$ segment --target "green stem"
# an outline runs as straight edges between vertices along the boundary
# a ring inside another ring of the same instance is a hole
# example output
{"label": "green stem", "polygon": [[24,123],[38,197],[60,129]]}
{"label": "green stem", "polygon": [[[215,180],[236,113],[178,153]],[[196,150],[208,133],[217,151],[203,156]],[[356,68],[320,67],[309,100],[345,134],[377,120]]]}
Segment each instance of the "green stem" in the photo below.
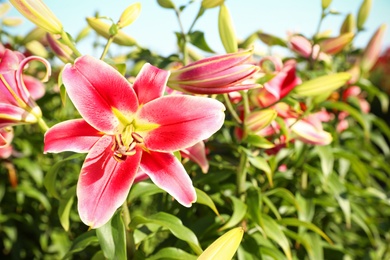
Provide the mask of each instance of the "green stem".
{"label": "green stem", "polygon": [[250,106],[249,102],[248,93],[247,91],[242,91],[240,92],[241,94],[243,99],[244,113],[244,118],[242,126],[243,132],[243,139],[245,139],[247,135],[247,127],[245,123],[247,117],[249,116],[250,112]]}
{"label": "green stem", "polygon": [[245,192],[246,188],[245,185],[247,174],[247,167],[248,159],[247,155],[244,150],[243,152],[241,149],[240,153],[241,151],[239,166],[237,170],[236,182],[237,184],[237,196],[240,197],[241,200],[245,200]]}
{"label": "green stem", "polygon": [[134,258],[135,250],[135,245],[134,240],[133,231],[130,230],[129,225],[131,221],[130,211],[129,210],[127,203],[127,201],[125,201],[122,206],[122,213],[123,219],[126,229],[126,243],[127,249],[128,259],[132,259]]}
{"label": "green stem", "polygon": [[242,124],[242,120],[241,120],[233,107],[233,106],[229,98],[228,94],[223,94],[223,96],[226,106],[228,110],[232,116],[237,122],[238,124]]}
{"label": "green stem", "polygon": [[83,56],[82,55],[77,49],[73,41],[69,38],[68,34],[64,31],[63,31],[61,35],[61,39],[63,43],[69,47],[74,53],[75,55],[79,57],[79,56]]}
{"label": "green stem", "polygon": [[46,133],[49,128],[45,122],[42,117],[39,117],[37,122],[43,132]]}
{"label": "green stem", "polygon": [[183,64],[184,66],[187,65],[188,61],[187,44],[186,34],[182,23],[181,20],[180,14],[180,10],[178,10],[175,6],[175,13],[177,17],[179,25],[181,31],[182,39],[180,42],[180,46],[179,46],[183,55]]}
{"label": "green stem", "polygon": [[115,36],[116,35],[111,35],[108,40],[106,44],[102,54],[100,58],[100,60],[103,60],[105,57],[108,51],[109,47],[113,41],[113,40]]}

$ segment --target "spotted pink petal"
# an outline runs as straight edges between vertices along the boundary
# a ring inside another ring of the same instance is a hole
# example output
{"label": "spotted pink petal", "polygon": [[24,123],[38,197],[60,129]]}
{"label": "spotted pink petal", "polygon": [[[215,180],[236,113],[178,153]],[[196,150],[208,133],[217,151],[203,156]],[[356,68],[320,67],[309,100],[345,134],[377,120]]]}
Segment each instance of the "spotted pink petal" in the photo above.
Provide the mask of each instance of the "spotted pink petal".
{"label": "spotted pink petal", "polygon": [[120,123],[118,118],[113,112],[113,108],[119,110],[124,116],[131,117],[138,107],[138,103],[136,95],[129,82],[117,71],[112,67],[104,62],[87,55],[81,57],[76,60],[74,65],[67,64],[64,69],[62,74],[63,82],[70,98],[84,119],[95,128],[103,132],[110,134],[114,133]]}
{"label": "spotted pink petal", "polygon": [[182,85],[178,84],[178,85],[171,86],[181,90],[183,92],[188,93],[207,94],[205,95],[212,94],[221,94],[234,92],[244,90],[251,89],[259,86],[257,85],[259,84],[242,84],[230,86],[226,86],[222,87],[221,86],[213,87],[207,87],[207,88],[191,86],[187,85]]}
{"label": "spotted pink petal", "polygon": [[148,122],[157,124],[160,126],[146,133],[140,133],[143,135],[145,144],[148,149],[156,151],[170,152],[186,148],[208,138],[218,130],[220,129],[224,121],[224,112],[225,108],[223,104],[217,100],[201,97],[181,95],[175,95],[171,96],[165,96],[154,100],[144,105],[140,110],[138,116],[140,120],[140,124]]}
{"label": "spotted pink petal", "polygon": [[170,72],[163,70],[153,66],[148,63],[143,65],[141,70],[137,76],[134,83],[133,87],[137,95],[140,104],[144,104],[163,95]]}
{"label": "spotted pink petal", "polygon": [[192,203],[196,201],[196,193],[191,180],[188,175],[183,166],[176,157],[171,154],[167,153],[162,153],[150,151],[151,152],[143,152],[140,166],[142,170],[146,173],[157,186],[165,190],[171,195],[181,204],[186,207],[190,207]]}
{"label": "spotted pink petal", "polygon": [[57,124],[49,129],[45,134],[44,141],[44,153],[57,153],[65,151],[71,151],[80,153],[84,153],[89,151],[93,146],[103,135],[103,134],[91,126],[83,119],[76,119],[74,120],[70,120]]}
{"label": "spotted pink petal", "polygon": [[124,202],[128,194],[136,173],[139,166],[142,152],[138,147],[136,154],[121,162],[116,161],[113,156],[113,152],[111,148],[113,140],[113,136],[104,136],[93,146],[86,158],[81,171],[77,187],[78,206],[78,210],[81,220],[87,225],[93,228],[98,228],[106,223],[112,217],[115,212]]}

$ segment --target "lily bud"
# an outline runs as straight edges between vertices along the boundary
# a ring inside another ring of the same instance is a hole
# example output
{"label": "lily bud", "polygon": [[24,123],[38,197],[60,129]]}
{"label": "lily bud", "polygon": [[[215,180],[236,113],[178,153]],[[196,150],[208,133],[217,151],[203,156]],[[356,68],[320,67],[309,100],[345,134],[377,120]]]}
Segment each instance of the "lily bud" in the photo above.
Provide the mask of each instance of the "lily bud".
{"label": "lily bud", "polygon": [[358,30],[362,30],[365,22],[368,17],[369,13],[371,9],[372,4],[372,0],[364,0],[359,9],[357,20],[357,26]]}
{"label": "lily bud", "polygon": [[203,0],[201,6],[206,9],[214,8],[215,7],[219,6],[224,3],[224,0]]}
{"label": "lily bud", "polygon": [[52,12],[43,2],[42,0],[10,0],[11,4],[25,17],[38,26],[50,33],[55,34],[61,34],[63,31],[63,27],[60,21]]}
{"label": "lily bud", "polygon": [[351,32],[348,33],[345,33],[340,35],[336,37],[329,38],[324,40],[319,43],[321,50],[322,51],[328,54],[333,55],[338,53],[344,49],[353,39],[355,35]]}
{"label": "lily bud", "polygon": [[363,55],[360,62],[360,67],[363,72],[367,72],[368,71],[373,67],[379,56],[381,50],[381,46],[384,35],[386,28],[386,24],[382,24],[373,35],[365,49],[363,53]]}
{"label": "lily bud", "polygon": [[253,112],[249,114],[245,121],[245,123],[248,128],[251,132],[256,133],[263,129],[271,124],[272,121],[276,118],[277,114],[276,110],[271,108],[269,109],[265,109],[258,111]]}
{"label": "lily bud", "polygon": [[260,69],[259,67],[251,64],[246,63],[252,54],[252,50],[249,50],[230,54],[220,55],[199,60],[193,63],[171,72],[167,85],[171,88],[183,92],[197,94],[215,94],[228,93],[234,91],[244,90],[258,86],[257,84],[243,84],[242,82],[249,78]]}
{"label": "lily bud", "polygon": [[117,24],[119,28],[123,28],[129,25],[135,21],[138,17],[140,13],[141,9],[141,4],[139,3],[134,3],[125,9],[123,13],[122,13],[118,22],[117,23]]}
{"label": "lily bud", "polygon": [[[98,33],[98,34],[107,39],[111,37],[110,28],[112,27],[111,25],[104,22],[98,18],[92,17],[87,17],[86,20],[90,27]],[[127,34],[120,30],[118,30],[116,35],[114,37],[113,42],[114,42],[119,45],[126,46],[134,46],[136,43],[135,39],[127,35]]]}
{"label": "lily bud", "polygon": [[170,0],[157,0],[158,3],[161,7],[170,9],[174,9],[175,7],[174,3]]}
{"label": "lily bud", "polygon": [[232,19],[230,15],[230,13],[226,5],[222,4],[221,6],[220,4],[220,10],[218,20],[218,25],[220,37],[223,45],[227,53],[232,53],[237,52],[238,48],[236,35]]}
{"label": "lily bud", "polygon": [[322,0],[322,9],[324,10],[331,4],[332,0]]}
{"label": "lily bud", "polygon": [[0,128],[0,157],[1,159],[5,159],[11,156],[12,152],[13,149],[11,145],[10,145],[14,135],[13,132],[13,128],[11,127],[2,127],[4,128]]}
{"label": "lily bud", "polygon": [[65,63],[72,63],[74,60],[75,59],[71,57],[73,53],[73,51],[67,46],[58,41],[53,35],[49,34],[46,35],[46,36],[48,43],[50,47],[58,58]]}
{"label": "lily bud", "polygon": [[356,24],[354,16],[352,14],[348,14],[345,19],[340,29],[340,34],[354,32],[354,31]]}
{"label": "lily bud", "polygon": [[232,259],[235,253],[236,252],[244,234],[244,230],[240,227],[231,230],[226,233],[220,237],[214,242],[199,256],[198,260],[209,260],[228,259]]}

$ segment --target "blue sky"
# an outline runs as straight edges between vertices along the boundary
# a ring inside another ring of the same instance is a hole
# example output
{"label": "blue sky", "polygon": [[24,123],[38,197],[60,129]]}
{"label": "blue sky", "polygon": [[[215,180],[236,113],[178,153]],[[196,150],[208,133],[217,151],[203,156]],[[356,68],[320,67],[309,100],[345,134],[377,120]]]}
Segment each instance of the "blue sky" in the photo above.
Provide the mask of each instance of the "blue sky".
{"label": "blue sky", "polygon": [[[275,35],[282,38],[286,38],[288,32],[299,32],[309,37],[314,34],[319,20],[321,9],[321,0],[226,0],[225,2],[231,12],[237,36],[242,39],[258,30]],[[180,29],[173,11],[159,7],[156,0],[139,0],[142,6],[141,14],[135,22],[123,30],[133,37],[143,46],[163,55],[168,55],[176,51],[176,39],[174,32]],[[63,23],[65,30],[74,36],[86,25],[85,17],[94,15],[96,11],[117,21],[122,11],[129,5],[137,1],[114,0],[110,1],[94,0],[43,0]],[[390,0],[373,0],[372,10],[366,23],[366,31],[359,34],[355,42],[357,46],[364,47],[373,33],[382,23],[386,23],[388,27],[385,35],[384,46],[390,46]],[[337,35],[339,29],[346,14],[351,13],[356,17],[362,0],[333,0],[329,8],[337,11],[342,14],[327,17],[322,24],[321,31],[332,29],[333,35]],[[207,10],[197,23],[195,29],[205,32],[206,42],[219,54],[224,52],[218,33],[218,8]],[[199,0],[183,11],[183,22],[185,29],[189,27],[198,10],[201,1]],[[34,27],[27,19],[23,26],[16,30],[22,34]],[[81,48],[81,52],[91,54],[89,44],[84,44]],[[189,0],[171,0],[178,6],[189,2]],[[17,10],[12,10],[9,16],[18,16]],[[266,48],[259,41],[259,48]],[[127,51],[123,47],[120,51]]]}

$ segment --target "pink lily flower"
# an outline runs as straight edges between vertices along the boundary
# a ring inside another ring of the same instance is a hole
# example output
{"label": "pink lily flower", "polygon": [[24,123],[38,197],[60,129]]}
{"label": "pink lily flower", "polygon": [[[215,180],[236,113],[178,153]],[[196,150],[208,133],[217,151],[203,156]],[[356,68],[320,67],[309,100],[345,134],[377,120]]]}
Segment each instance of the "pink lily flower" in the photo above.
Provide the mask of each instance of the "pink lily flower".
{"label": "pink lily flower", "polygon": [[30,123],[36,123],[38,119],[42,116],[40,108],[36,105],[35,100],[43,96],[45,92],[43,84],[38,80],[30,76],[23,75],[23,70],[29,62],[36,60],[41,62],[45,65],[47,70],[45,78],[42,80],[46,80],[50,74],[50,64],[44,59],[39,57],[33,56],[26,58],[20,53],[6,49],[1,56],[0,69],[0,128],[2,127]]}
{"label": "pink lily flower", "polygon": [[68,95],[83,118],[62,122],[49,129],[45,135],[44,153],[56,153],[64,151],[89,152],[82,167],[77,187],[78,209],[81,220],[92,228],[97,228],[105,224],[125,201],[136,174],[140,170],[148,175],[155,184],[169,193],[181,204],[188,207],[196,200],[196,193],[191,181],[183,166],[172,152],[190,147],[200,141],[208,138],[220,128],[224,121],[224,105],[213,99],[182,95],[174,95],[162,96],[170,73],[146,63],[132,85],[116,70],[104,62],[89,56],[83,56],[75,60],[74,65],[67,64],[64,68],[62,76]]}
{"label": "pink lily flower", "polygon": [[250,78],[260,69],[256,66],[248,63],[248,61],[252,55],[252,50],[239,52],[205,58],[173,71],[172,72],[167,84],[171,88],[185,93],[202,94],[219,94],[248,89],[256,87],[258,84],[248,84],[244,83],[245,80]]}
{"label": "pink lily flower", "polygon": [[206,155],[206,149],[205,144],[202,140],[194,145],[184,149],[180,150],[181,156],[185,158],[188,158],[199,165],[203,173],[207,173],[209,168],[209,164]]}
{"label": "pink lily flower", "polygon": [[294,87],[298,85],[302,82],[300,78],[296,75],[296,60],[288,60],[283,64],[279,58],[273,57],[265,57],[260,63],[260,65],[266,61],[270,61],[274,63],[275,68],[274,77],[269,81],[264,84],[264,88],[253,90],[251,95],[252,101],[256,104],[261,107],[267,107],[277,102],[286,96]]}
{"label": "pink lily flower", "polygon": [[313,46],[311,42],[309,40],[302,36],[298,35],[295,35],[291,37],[289,41],[291,50],[292,50],[297,53],[303,57],[308,59],[310,57],[315,60],[328,60],[329,56],[326,54],[322,52],[320,52],[320,46],[317,44]]}

